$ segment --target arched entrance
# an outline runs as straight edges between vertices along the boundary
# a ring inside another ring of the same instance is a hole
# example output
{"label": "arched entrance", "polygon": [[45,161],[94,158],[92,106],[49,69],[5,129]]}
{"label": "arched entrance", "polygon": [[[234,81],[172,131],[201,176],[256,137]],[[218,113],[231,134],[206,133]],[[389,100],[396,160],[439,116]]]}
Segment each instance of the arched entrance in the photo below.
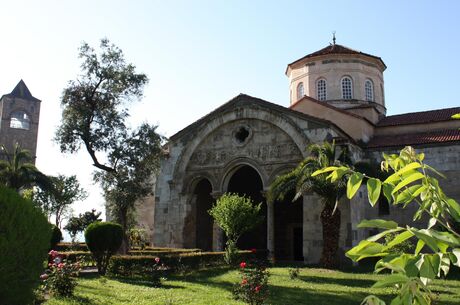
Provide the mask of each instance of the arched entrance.
{"label": "arched entrance", "polygon": [[207,210],[211,209],[214,200],[211,195],[212,189],[211,183],[206,179],[201,179],[197,184],[194,190],[195,200],[195,222],[196,226],[195,229],[195,241],[196,247],[205,251],[212,251],[213,220],[209,214]]}
{"label": "arched entrance", "polygon": [[275,257],[278,260],[290,260],[303,261],[303,198],[301,197],[293,202],[294,194],[292,193],[287,195],[283,201],[278,201],[274,203],[274,209]]}
{"label": "arched entrance", "polygon": [[247,165],[244,165],[234,172],[229,181],[227,191],[228,192],[236,193],[240,195],[245,195],[253,200],[256,204],[262,202],[261,214],[264,218],[264,221],[251,231],[241,236],[237,244],[238,248],[243,249],[253,249],[251,248],[263,249],[267,249],[267,211],[265,199],[262,194],[263,189],[263,185],[261,177],[255,169]]}

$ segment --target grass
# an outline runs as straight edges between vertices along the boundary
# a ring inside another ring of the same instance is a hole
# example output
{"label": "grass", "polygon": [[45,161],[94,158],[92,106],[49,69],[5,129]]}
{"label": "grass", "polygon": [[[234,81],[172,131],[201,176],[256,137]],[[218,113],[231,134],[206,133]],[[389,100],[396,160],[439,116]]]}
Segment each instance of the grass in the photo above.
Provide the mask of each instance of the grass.
{"label": "grass", "polygon": [[[243,303],[233,300],[231,292],[233,284],[239,282],[239,276],[237,271],[222,268],[195,272],[182,276],[171,276],[163,282],[163,286],[159,288],[150,287],[147,283],[140,280],[102,279],[95,276],[91,278],[81,278],[74,297],[64,299],[52,298],[44,305],[74,305],[78,304],[89,305],[182,305],[186,304],[195,305],[238,305]],[[272,305],[323,304],[332,305],[359,304],[366,295],[373,294],[379,296],[389,303],[396,290],[390,289],[371,289],[370,287],[381,275],[358,273],[349,273],[313,268],[301,268],[298,279],[290,280],[287,268],[270,268],[270,297],[266,303]],[[460,303],[460,280],[438,280],[430,287],[437,296],[434,304],[452,305]]]}

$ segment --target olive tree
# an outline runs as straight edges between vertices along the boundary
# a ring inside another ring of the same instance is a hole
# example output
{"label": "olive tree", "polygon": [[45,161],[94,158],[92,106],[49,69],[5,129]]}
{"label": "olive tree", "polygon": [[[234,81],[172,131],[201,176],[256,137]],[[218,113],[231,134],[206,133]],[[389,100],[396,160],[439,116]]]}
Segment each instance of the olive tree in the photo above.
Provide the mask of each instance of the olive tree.
{"label": "olive tree", "polygon": [[230,264],[234,263],[237,255],[237,249],[236,244],[240,236],[244,233],[251,230],[261,222],[264,218],[260,215],[261,203],[255,205],[250,198],[230,193],[226,193],[217,200],[217,201],[209,211],[209,213],[214,219],[218,225],[225,233],[228,239],[226,245],[226,262]]}
{"label": "olive tree", "polygon": [[76,80],[69,82],[63,93],[61,104],[63,109],[61,123],[57,130],[55,139],[60,146],[61,152],[75,153],[83,147],[92,159],[93,165],[97,170],[94,176],[95,180],[101,183],[107,201],[113,208],[115,216],[122,226],[125,234],[124,241],[124,252],[128,247],[128,240],[126,236],[128,228],[127,215],[133,209],[136,201],[150,194],[153,190],[153,184],[150,178],[159,168],[159,163],[163,138],[156,131],[156,126],[145,123],[133,130],[128,127],[126,121],[129,115],[128,109],[134,101],[142,97],[143,89],[148,80],[145,74],[136,72],[135,66],[126,62],[121,50],[106,39],[102,39],[100,45],[100,53],[85,43],[81,46],[79,56],[82,60],[81,73]]}

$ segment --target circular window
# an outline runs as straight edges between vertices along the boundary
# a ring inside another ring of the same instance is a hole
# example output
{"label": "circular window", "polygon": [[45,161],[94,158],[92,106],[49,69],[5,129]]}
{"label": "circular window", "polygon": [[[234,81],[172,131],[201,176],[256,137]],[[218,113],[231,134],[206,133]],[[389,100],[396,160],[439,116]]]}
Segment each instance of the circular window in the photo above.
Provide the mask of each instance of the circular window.
{"label": "circular window", "polygon": [[250,137],[251,137],[252,133],[251,129],[247,126],[240,126],[234,130],[233,133],[233,139],[236,144],[240,146],[246,144]]}

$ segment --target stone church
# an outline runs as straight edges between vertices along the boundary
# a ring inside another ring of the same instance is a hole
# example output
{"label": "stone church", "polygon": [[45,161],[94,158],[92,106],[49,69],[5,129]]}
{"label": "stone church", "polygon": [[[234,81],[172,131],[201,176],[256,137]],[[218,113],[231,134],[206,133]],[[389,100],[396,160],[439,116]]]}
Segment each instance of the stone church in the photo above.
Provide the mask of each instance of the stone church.
{"label": "stone church", "polygon": [[[11,93],[3,95],[0,99],[0,115],[1,119],[0,128],[0,144],[5,146],[9,154],[13,152],[15,144],[17,143],[24,149],[28,150],[33,158],[35,164],[40,108],[41,101],[33,96],[22,79],[21,79]],[[4,152],[0,150],[0,158],[5,159]]]}
{"label": "stone church", "polygon": [[[386,66],[382,59],[338,44],[331,45],[288,64],[285,73],[289,80],[290,105],[285,107],[251,96],[240,94],[197,121],[171,136],[167,145],[168,152],[157,177],[154,196],[141,203],[138,209],[139,223],[147,229],[155,246],[198,248],[205,250],[219,250],[223,248],[223,234],[207,213],[214,201],[226,191],[249,195],[255,202],[262,202],[264,221],[258,228],[242,237],[239,243],[240,248],[266,248],[277,260],[297,260],[313,263],[319,262],[322,246],[322,230],[319,216],[322,206],[315,194],[306,194],[294,203],[290,200],[268,204],[264,196],[270,185],[277,176],[293,169],[307,154],[306,147],[310,144],[334,140],[341,145],[347,145],[355,160],[379,161],[383,152],[396,152],[408,144],[426,153],[426,162],[443,172],[447,178],[441,182],[447,194],[460,201],[460,121],[451,119],[452,114],[460,113],[460,107],[386,116],[384,77]],[[373,208],[368,204],[366,190],[362,186],[356,199],[340,201],[341,219],[340,247],[344,252],[370,233],[356,228],[363,218],[389,218],[404,224],[411,221],[412,211],[382,203]]]}

